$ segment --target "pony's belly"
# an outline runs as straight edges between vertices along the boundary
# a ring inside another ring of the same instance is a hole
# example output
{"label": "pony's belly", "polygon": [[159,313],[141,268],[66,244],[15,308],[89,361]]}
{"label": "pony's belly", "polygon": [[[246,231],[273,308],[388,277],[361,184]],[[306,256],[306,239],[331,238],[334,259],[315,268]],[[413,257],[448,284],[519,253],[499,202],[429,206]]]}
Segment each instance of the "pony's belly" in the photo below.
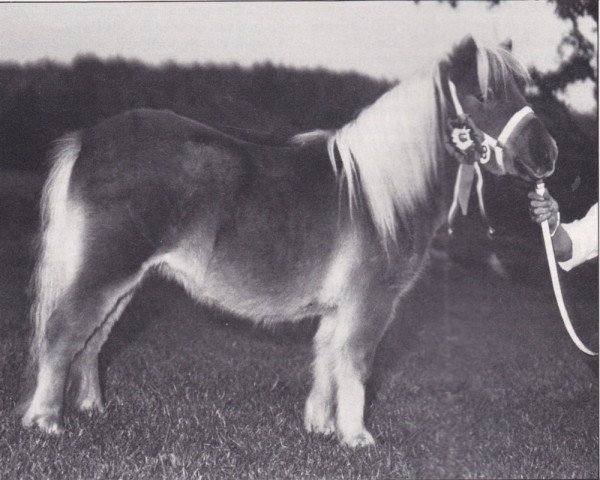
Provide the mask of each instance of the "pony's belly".
{"label": "pony's belly", "polygon": [[212,272],[207,275],[199,293],[201,301],[211,303],[242,316],[259,321],[274,322],[297,320],[311,316],[320,315],[334,307],[318,301],[319,293],[319,277],[314,275],[308,275],[304,277],[306,283],[301,286],[296,279],[281,277],[278,283],[267,282],[263,279],[250,278],[243,275],[229,276],[220,272]]}
{"label": "pony's belly", "polygon": [[253,320],[268,323],[284,321],[291,321],[319,315],[332,311],[336,307],[330,302],[323,301],[321,293],[323,281],[322,268],[299,268],[295,275],[281,274],[266,278],[253,276],[254,270],[247,265],[230,265],[225,262],[216,263],[197,254],[193,255],[181,250],[161,255],[150,262],[149,266],[153,267],[162,275],[177,282],[198,302],[215,306]]}

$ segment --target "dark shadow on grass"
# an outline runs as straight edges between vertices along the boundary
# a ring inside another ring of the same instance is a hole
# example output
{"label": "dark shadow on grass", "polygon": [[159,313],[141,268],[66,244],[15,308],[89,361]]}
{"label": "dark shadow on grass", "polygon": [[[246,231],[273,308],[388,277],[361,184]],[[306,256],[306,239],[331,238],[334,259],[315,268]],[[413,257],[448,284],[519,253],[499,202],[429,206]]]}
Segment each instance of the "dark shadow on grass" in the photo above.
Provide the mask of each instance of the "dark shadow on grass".
{"label": "dark shadow on grass", "polygon": [[137,340],[148,327],[162,317],[159,313],[161,296],[160,291],[161,287],[169,287],[169,283],[152,276],[145,280],[112,329],[99,355],[99,372],[102,391],[105,391],[107,369],[111,363],[120,353]]}
{"label": "dark shadow on grass", "polygon": [[[423,275],[403,300],[398,305],[395,318],[385,334],[378,348],[373,362],[372,373],[366,385],[366,405],[369,406],[377,400],[377,394],[393,372],[401,372],[403,364],[412,355],[428,355],[426,350],[444,338],[438,338],[443,335],[444,329],[442,324],[445,305],[443,286],[446,276],[445,261],[433,260]],[[432,336],[436,338],[425,341],[423,339]]]}
{"label": "dark shadow on grass", "polygon": [[[318,326],[319,320],[315,318],[310,318],[296,322],[283,322],[270,325],[256,324],[249,319],[241,318],[217,308],[195,304],[194,300],[185,293],[184,289],[173,281],[166,280],[154,275],[148,278],[143,284],[123,313],[120,319],[114,326],[99,356],[99,370],[101,383],[103,390],[106,382],[106,373],[109,365],[127,347],[138,340],[143,333],[154,323],[170,318],[160,311],[166,308],[162,302],[188,302],[195,305],[193,310],[199,322],[208,322],[214,328],[232,332],[239,332],[248,337],[269,341],[279,345],[289,345],[306,344],[310,342]],[[196,334],[190,330],[191,335]]]}

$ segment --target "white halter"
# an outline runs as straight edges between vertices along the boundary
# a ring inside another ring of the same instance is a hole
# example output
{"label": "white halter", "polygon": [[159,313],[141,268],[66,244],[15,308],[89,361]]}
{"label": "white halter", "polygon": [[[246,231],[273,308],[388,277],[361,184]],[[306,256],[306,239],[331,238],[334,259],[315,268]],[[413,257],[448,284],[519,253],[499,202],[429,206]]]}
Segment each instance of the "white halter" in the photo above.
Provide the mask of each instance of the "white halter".
{"label": "white halter", "polygon": [[[484,144],[487,148],[487,152],[494,151],[495,155],[496,163],[504,174],[506,171],[503,156],[503,146],[506,144],[518,125],[522,123],[525,118],[529,115],[535,115],[530,106],[524,106],[511,117],[502,130],[497,139],[482,131],[485,139]],[[455,84],[449,79],[448,84],[455,110],[457,115],[463,115],[464,111],[458,98]],[[485,164],[491,159],[489,153],[483,155],[480,160],[480,163]]]}

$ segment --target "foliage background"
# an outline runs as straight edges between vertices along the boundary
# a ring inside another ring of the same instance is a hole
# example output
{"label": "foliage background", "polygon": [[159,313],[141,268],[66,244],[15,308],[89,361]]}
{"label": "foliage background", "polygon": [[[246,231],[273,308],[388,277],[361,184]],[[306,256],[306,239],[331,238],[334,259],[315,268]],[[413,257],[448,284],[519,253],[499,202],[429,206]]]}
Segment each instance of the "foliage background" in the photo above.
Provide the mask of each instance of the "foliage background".
{"label": "foliage background", "polygon": [[[436,267],[422,279],[392,326],[378,353],[367,420],[378,442],[377,448],[352,453],[335,442],[303,433],[301,406],[309,385],[310,340],[315,321],[280,330],[261,332],[231,316],[195,306],[178,287],[153,280],[144,286],[118,323],[100,357],[108,413],[90,418],[68,411],[66,435],[56,440],[22,429],[11,412],[18,397],[28,335],[26,284],[32,268],[31,243],[37,224],[37,197],[47,165],[44,158],[52,141],[69,130],[84,128],[108,116],[136,107],[165,108],[242,136],[248,134],[275,141],[300,131],[341,126],[390,87],[389,83],[357,74],[287,68],[267,63],[244,69],[234,65],[180,65],[171,63],[156,67],[117,58],[104,61],[87,54],[66,65],[44,61],[26,65],[0,63],[0,350],[0,478],[598,478],[598,363],[577,355],[558,319],[541,254],[539,232],[526,216],[526,188],[511,179],[486,178],[486,202],[498,234],[490,241],[473,205],[447,252],[436,250]],[[598,196],[598,116],[572,113],[555,96],[576,79],[590,78],[597,83],[594,52],[574,33],[567,38],[564,61],[556,72],[532,72],[536,85],[529,100],[559,144],[560,153],[556,173],[548,182],[567,221],[581,215]],[[563,285],[579,318],[598,319],[598,263],[572,274]],[[574,25],[583,14],[597,19],[597,2],[556,1],[558,15],[572,16]],[[511,280],[447,260],[446,253],[464,263],[484,263],[495,251]],[[598,325],[579,325],[593,339]]]}
{"label": "foliage background", "polygon": [[[240,136],[249,135],[267,140],[281,139],[295,133],[316,128],[333,128],[341,126],[393,85],[389,82],[351,72],[335,73],[322,69],[297,69],[265,63],[246,68],[233,65],[198,64],[184,65],[169,63],[156,67],[118,58],[102,60],[92,55],[76,57],[70,65],[44,61],[26,65],[0,64],[0,168],[17,169],[43,174],[47,168],[45,157],[52,141],[68,131],[93,125],[101,119],[129,109],[142,107],[168,109]],[[529,100],[556,140],[560,151],[556,174],[546,183],[560,203],[563,219],[568,221],[582,215],[598,196],[598,168],[597,116],[572,113],[555,95],[571,81],[594,73],[587,45],[582,55],[567,58],[556,72],[532,73],[537,88],[532,89]],[[539,244],[529,240],[537,235],[537,229],[530,223],[525,207],[526,191],[511,179],[489,177],[486,183],[486,198],[491,219],[498,234],[494,248],[502,252],[503,246],[511,250],[516,243],[539,252]],[[471,213],[467,221],[469,231],[482,229],[479,219]],[[479,243],[484,249],[490,247],[483,237]]]}

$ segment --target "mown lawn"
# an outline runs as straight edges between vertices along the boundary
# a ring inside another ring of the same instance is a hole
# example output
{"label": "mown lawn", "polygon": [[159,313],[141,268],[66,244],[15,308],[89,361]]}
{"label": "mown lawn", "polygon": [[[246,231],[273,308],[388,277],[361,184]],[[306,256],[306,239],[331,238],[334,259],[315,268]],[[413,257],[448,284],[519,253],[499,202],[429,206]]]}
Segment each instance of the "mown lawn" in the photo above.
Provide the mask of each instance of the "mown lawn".
{"label": "mown lawn", "polygon": [[[546,283],[541,289],[528,282],[504,281],[483,270],[469,269],[439,258],[411,296],[381,346],[370,391],[368,424],[378,443],[375,448],[353,451],[340,447],[335,440],[305,434],[302,424],[303,403],[309,388],[310,339],[316,321],[266,331],[194,304],[179,287],[156,279],[148,281],[125,312],[101,356],[107,409],[104,414],[89,418],[69,412],[66,417],[67,433],[59,439],[42,437],[36,432],[22,429],[11,412],[18,397],[27,333],[25,286],[32,263],[27,246],[33,230],[30,200],[16,201],[13,192],[0,193],[0,409],[0,478],[87,478],[164,479],[311,478],[598,478],[598,379],[592,363],[577,352],[564,332]],[[578,301],[581,312],[597,316],[597,297]]]}

